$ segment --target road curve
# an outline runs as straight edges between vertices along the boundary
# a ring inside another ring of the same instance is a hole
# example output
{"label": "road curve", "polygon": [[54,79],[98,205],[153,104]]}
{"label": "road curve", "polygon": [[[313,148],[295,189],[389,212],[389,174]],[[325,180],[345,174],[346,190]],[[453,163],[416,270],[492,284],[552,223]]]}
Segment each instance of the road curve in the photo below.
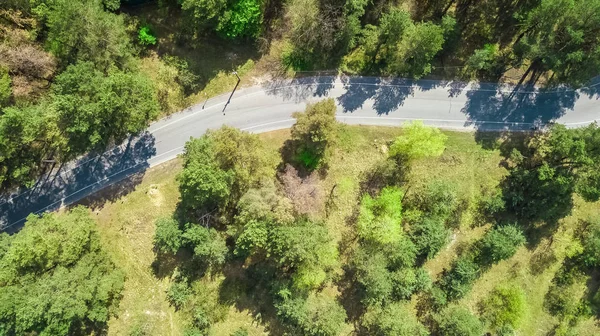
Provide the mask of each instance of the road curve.
{"label": "road curve", "polygon": [[[544,90],[525,88],[515,91],[513,87],[503,85],[427,80],[420,81],[366,77],[310,77],[291,80],[282,80],[237,91],[223,114],[228,94],[214,98],[154,123],[143,133],[101,154],[92,154],[67,164],[45,176],[31,189],[19,191],[0,199],[0,229],[12,233],[22,226],[28,214],[54,210],[73,203],[113,183],[126,178],[130,180],[129,186],[133,187],[146,169],[172,159],[182,152],[185,142],[191,137],[201,136],[208,129],[213,129],[225,124],[256,133],[291,127],[293,123],[292,112],[304,110],[306,104],[333,97],[337,105],[337,117],[339,121],[350,124],[397,126],[409,120],[422,120],[427,124],[441,128],[474,131],[523,130],[553,122],[563,123],[569,127],[585,126],[600,119],[600,77],[585,88],[574,91],[567,88]],[[120,192],[128,192],[126,187]]]}

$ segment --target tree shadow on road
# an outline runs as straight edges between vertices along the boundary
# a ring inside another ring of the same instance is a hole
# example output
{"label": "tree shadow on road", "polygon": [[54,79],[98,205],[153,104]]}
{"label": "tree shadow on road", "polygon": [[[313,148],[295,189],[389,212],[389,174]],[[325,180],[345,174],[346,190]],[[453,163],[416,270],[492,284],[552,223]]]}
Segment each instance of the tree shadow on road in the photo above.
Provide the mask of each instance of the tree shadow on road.
{"label": "tree shadow on road", "polygon": [[132,136],[126,142],[103,153],[91,153],[73,163],[66,164],[44,176],[40,177],[40,182],[34,187],[9,200],[0,202],[0,223],[4,223],[6,232],[16,232],[22,227],[24,220],[29,214],[55,210],[66,204],[71,204],[102,189],[107,186],[127,178],[126,184],[114,186],[106,192],[88,200],[88,205],[95,207],[101,206],[107,201],[113,200],[131,191],[140,183],[145,171],[149,166],[148,160],[156,153],[154,136],[147,132],[145,132],[138,136]]}

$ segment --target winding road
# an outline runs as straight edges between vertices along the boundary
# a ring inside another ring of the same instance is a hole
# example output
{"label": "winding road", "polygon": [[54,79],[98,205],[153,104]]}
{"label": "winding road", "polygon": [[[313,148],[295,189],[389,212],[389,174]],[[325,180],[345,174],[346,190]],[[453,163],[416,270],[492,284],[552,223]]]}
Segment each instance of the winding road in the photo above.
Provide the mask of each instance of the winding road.
{"label": "winding road", "polygon": [[291,113],[304,110],[306,104],[328,98],[335,98],[337,105],[337,117],[339,121],[350,124],[398,126],[409,120],[422,120],[426,124],[442,128],[475,131],[525,130],[552,122],[562,123],[570,127],[584,126],[600,119],[600,78],[596,78],[588,87],[574,91],[567,88],[559,88],[545,91],[532,88],[515,89],[511,86],[428,80],[419,81],[365,77],[310,77],[291,80],[283,80],[238,90],[223,112],[229,94],[214,98],[154,123],[143,133],[101,154],[91,154],[76,161],[68,163],[44,176],[31,189],[18,191],[0,198],[0,229],[11,233],[21,228],[28,214],[54,210],[73,203],[117,181],[126,180],[115,195],[127,193],[140,181],[146,169],[172,159],[182,152],[185,142],[191,137],[201,136],[208,129],[217,128],[224,124],[257,133],[287,128],[293,124]]}

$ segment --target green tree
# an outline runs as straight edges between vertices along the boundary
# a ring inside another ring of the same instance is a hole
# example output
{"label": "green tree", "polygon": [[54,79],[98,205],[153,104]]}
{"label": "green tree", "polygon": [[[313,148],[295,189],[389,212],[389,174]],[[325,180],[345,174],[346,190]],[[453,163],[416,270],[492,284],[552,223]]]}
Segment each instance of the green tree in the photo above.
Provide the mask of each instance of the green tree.
{"label": "green tree", "polygon": [[426,256],[426,258],[431,259],[448,243],[450,236],[450,231],[445,227],[444,222],[437,218],[428,218],[426,217],[411,225],[410,230],[410,234],[420,254]]}
{"label": "green tree", "polygon": [[530,141],[527,148],[521,152],[514,150],[511,159],[512,167],[509,174],[503,182],[503,193],[507,209],[531,221],[540,220],[555,221],[569,214],[573,205],[572,194],[577,191],[586,201],[597,201],[600,197],[600,171],[599,166],[600,158],[597,149],[600,130],[596,124],[592,124],[586,127],[578,129],[567,129],[564,125],[554,124],[548,133],[538,135]]}
{"label": "green tree", "polygon": [[396,138],[389,150],[389,155],[393,157],[397,156],[406,158],[412,160],[428,157],[433,157],[440,156],[444,151],[447,138],[439,129],[425,126],[422,122],[417,121],[406,124],[403,130],[403,134]]}
{"label": "green tree", "polygon": [[274,173],[272,162],[263,149],[263,145],[257,136],[229,127],[223,127],[219,130],[209,131],[201,137],[188,141],[185,146],[184,161],[184,168],[178,177],[183,207],[198,216],[216,209],[226,212],[233,209],[239,200],[250,188],[255,187]]}
{"label": "green tree", "polygon": [[45,103],[37,105],[27,106],[22,108],[10,107],[3,110],[4,114],[0,115],[0,185],[7,187],[18,185],[32,186],[41,170],[40,162],[44,159],[55,159],[51,154],[56,152],[59,133],[53,113],[48,113],[51,108]]}
{"label": "green tree", "polygon": [[587,267],[592,268],[600,266],[600,220],[596,219],[590,223],[583,234],[583,237],[581,237],[581,241],[583,246],[583,251],[579,258],[583,265]]}
{"label": "green tree", "polygon": [[479,277],[480,271],[480,267],[475,262],[471,256],[467,255],[460,257],[455,261],[451,270],[445,272],[441,280],[441,286],[446,293],[448,300],[457,300],[465,296],[470,291],[475,280]]}
{"label": "green tree", "polygon": [[525,294],[520,287],[513,285],[502,285],[497,287],[490,293],[489,297],[484,300],[483,305],[483,316],[490,324],[495,329],[499,329],[506,326],[510,326],[513,329],[517,329],[525,316],[526,310],[526,299]]}
{"label": "green tree", "polygon": [[377,251],[372,251],[362,248],[355,252],[352,260],[352,264],[354,271],[355,281],[359,284],[359,288],[363,304],[368,305],[372,305],[384,302],[390,299],[393,291],[393,284],[391,275],[387,268],[388,266],[388,261],[385,255]]}
{"label": "green tree", "polygon": [[272,258],[278,264],[280,268],[293,273],[293,285],[298,289],[308,289],[315,288],[322,284],[326,277],[327,272],[338,265],[338,251],[326,227],[321,223],[315,223],[307,220],[299,219],[294,224],[286,226],[275,226],[272,230],[269,250]]}
{"label": "green tree", "polygon": [[219,18],[219,22],[216,28],[216,31],[223,36],[227,38],[232,39],[243,37],[248,37],[252,38],[257,36],[260,31],[262,21],[261,0],[237,0],[229,9],[225,10]]}
{"label": "green tree", "polygon": [[161,252],[176,253],[181,246],[182,242],[182,232],[179,227],[179,223],[173,218],[164,217],[160,218],[156,221],[156,230],[154,238],[154,244]]}
{"label": "green tree", "polygon": [[219,232],[212,228],[208,228],[195,224],[188,224],[182,235],[183,245],[188,247],[193,250],[194,256],[197,260],[209,269],[224,265],[228,251],[225,240]]}
{"label": "green tree", "polygon": [[383,336],[391,335],[402,336],[427,336],[429,333],[425,326],[419,322],[415,315],[407,305],[402,303],[393,303],[381,308],[376,306],[368,311],[363,318],[363,324],[366,325],[370,335]]}
{"label": "green tree", "polygon": [[388,60],[386,71],[387,73],[416,78],[420,78],[430,73],[432,68],[431,63],[436,54],[441,50],[444,40],[444,32],[441,27],[432,23],[420,23],[408,27],[402,39],[398,44],[395,51]]}
{"label": "green tree", "polygon": [[521,229],[514,225],[505,225],[494,228],[488,232],[486,234],[481,241],[480,249],[478,257],[483,264],[490,265],[509,258],[513,256],[517,249],[524,244],[526,240]]}
{"label": "green tree", "polygon": [[346,313],[344,309],[334,298],[320,294],[310,294],[308,298],[296,297],[285,298],[276,304],[277,313],[280,318],[296,332],[303,335],[326,336],[334,336],[339,335],[345,325]]}
{"label": "green tree", "polygon": [[447,336],[479,336],[483,335],[483,324],[478,318],[465,308],[455,306],[451,306],[444,310],[435,317],[435,321],[437,322],[437,329],[439,334]]}
{"label": "green tree", "polygon": [[357,231],[360,238],[366,241],[381,244],[387,244],[399,241],[402,234],[401,220],[402,220],[402,202],[403,193],[399,188],[393,187],[387,187],[383,189],[378,197],[374,198],[367,194],[362,197],[357,224]]}
{"label": "green tree", "polygon": [[295,151],[296,160],[309,170],[313,170],[322,165],[327,158],[327,151],[335,139],[337,124],[335,117],[336,110],[335,101],[331,98],[314,104],[309,104],[304,112],[297,112],[292,115],[297,120],[291,129],[291,137]]}
{"label": "green tree", "polygon": [[113,65],[121,68],[125,68],[131,58],[130,38],[127,32],[123,16],[104,11],[102,0],[88,0],[80,1],[56,0],[54,1],[36,1],[33,11],[41,22],[45,23],[47,34],[46,44],[51,53],[58,57],[62,66],[79,61],[90,61],[99,69],[106,71]]}
{"label": "green tree", "polygon": [[596,73],[600,66],[600,41],[594,37],[600,27],[600,0],[584,0],[580,1],[566,0],[542,0],[527,16],[523,25],[523,30],[515,45],[515,51],[518,57],[525,60],[529,63],[529,67],[523,76],[522,81],[531,73],[535,81],[541,72],[552,71],[556,83],[568,82],[577,85],[587,84],[591,73]]}
{"label": "green tree", "polygon": [[22,334],[63,335],[80,334],[105,327],[110,316],[114,314],[119,302],[124,280],[124,274],[116,268],[103,249],[95,228],[95,223],[85,208],[77,208],[64,215],[49,214],[39,217],[33,215],[29,216],[24,228],[18,233],[10,237],[0,261],[0,326],[0,333],[8,335]]}
{"label": "green tree", "polygon": [[94,65],[88,62],[68,66],[66,70],[57,77],[52,87],[52,108],[57,112],[58,124],[65,137],[66,145],[62,150],[67,159],[96,148],[102,148],[113,141],[120,142],[128,135],[137,133],[143,130],[158,113],[158,104],[154,95],[154,90],[151,80],[140,73],[129,73],[118,71],[111,71],[107,76],[95,69]]}

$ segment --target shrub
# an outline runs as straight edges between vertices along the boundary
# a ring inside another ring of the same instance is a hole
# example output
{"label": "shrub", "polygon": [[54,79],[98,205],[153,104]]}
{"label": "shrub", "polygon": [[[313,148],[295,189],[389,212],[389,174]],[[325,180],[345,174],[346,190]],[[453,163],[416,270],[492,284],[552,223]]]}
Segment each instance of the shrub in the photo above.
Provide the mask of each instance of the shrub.
{"label": "shrub", "polygon": [[495,288],[487,299],[483,303],[484,318],[488,321],[493,328],[498,330],[503,327],[508,326],[513,329],[518,328],[525,314],[526,304],[525,294],[520,287],[512,285],[503,285]]}
{"label": "shrub", "polygon": [[424,255],[429,259],[433,258],[442,248],[448,242],[450,231],[445,226],[443,221],[440,218],[435,217],[431,218],[424,218],[411,225],[411,237],[420,255]]}
{"label": "shrub", "polygon": [[186,281],[177,281],[172,283],[167,292],[167,298],[170,303],[177,309],[181,309],[186,302],[191,294],[191,290],[189,286]]}
{"label": "shrub", "polygon": [[389,153],[391,157],[399,156],[411,160],[423,158],[440,156],[444,151],[447,138],[439,129],[425,126],[422,121],[414,121],[416,122],[407,123],[404,127],[402,135],[396,138],[393,144],[391,145]]}
{"label": "shrub", "polygon": [[175,219],[171,218],[159,218],[156,222],[156,229],[154,239],[154,244],[160,251],[165,252],[176,253],[179,249],[182,243],[182,232],[179,228],[179,223]]}
{"label": "shrub", "polygon": [[478,264],[476,264],[471,256],[460,256],[454,264],[453,268],[451,270],[444,274],[441,285],[446,293],[449,300],[456,300],[462,298],[471,290],[473,283],[479,276],[480,268]]}
{"label": "shrub", "polygon": [[497,227],[486,233],[486,234],[482,240],[478,258],[481,263],[485,265],[490,265],[509,258],[513,256],[519,246],[523,245],[526,240],[521,229],[513,225],[507,225],[503,226]]}
{"label": "shrub", "polygon": [[377,198],[373,198],[368,194],[363,197],[360,207],[360,212],[357,224],[357,229],[359,237],[365,241],[383,245],[398,241],[402,235],[401,219],[402,217],[402,206],[401,201],[404,193],[398,188],[392,187],[388,187],[383,189]]}
{"label": "shrub", "polygon": [[154,45],[156,44],[157,40],[150,28],[150,27],[146,25],[147,26],[143,26],[139,29],[138,36],[139,43],[145,46]]}
{"label": "shrub", "polygon": [[449,336],[481,336],[483,333],[483,324],[478,318],[465,308],[454,306],[446,309],[436,316],[435,315],[435,320],[437,323],[437,329],[440,335]]}
{"label": "shrub", "polygon": [[400,336],[425,336],[429,334],[427,330],[418,320],[409,307],[401,303],[392,303],[383,308],[375,307],[368,311],[363,318],[363,323],[368,330],[370,335],[383,336],[389,335]]}

